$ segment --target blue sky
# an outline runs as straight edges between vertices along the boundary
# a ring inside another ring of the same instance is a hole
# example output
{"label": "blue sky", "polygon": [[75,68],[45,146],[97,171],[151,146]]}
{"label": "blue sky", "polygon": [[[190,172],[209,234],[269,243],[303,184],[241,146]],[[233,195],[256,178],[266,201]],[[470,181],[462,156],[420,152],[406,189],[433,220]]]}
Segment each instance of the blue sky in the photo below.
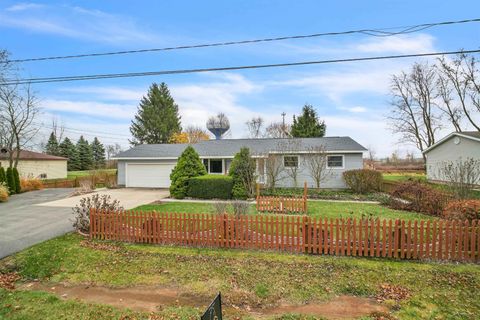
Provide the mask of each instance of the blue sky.
{"label": "blue sky", "polygon": [[[0,47],[8,50],[15,59],[46,56],[182,45],[367,28],[380,28],[459,19],[475,18],[480,9],[479,1],[282,1],[178,1],[50,1],[32,2],[0,1]],[[408,68],[416,59],[397,60],[286,68],[87,81],[81,82],[38,84],[34,86],[43,107],[42,122],[48,127],[53,116],[65,124],[67,135],[76,140],[82,130],[89,140],[96,134],[106,144],[117,142],[128,148],[129,125],[140,99],[152,82],[167,82],[179,106],[183,125],[193,124],[203,126],[209,116],[223,110],[232,122],[232,137],[238,138],[246,136],[245,121],[254,116],[262,116],[268,122],[281,120],[281,112],[286,112],[288,121],[306,103],[314,105],[320,117],[326,121],[328,136],[349,135],[365,146],[372,146],[381,157],[397,150],[404,152],[415,147],[398,143],[398,137],[391,134],[384,119],[389,107],[388,85],[390,76]],[[249,45],[58,61],[23,63],[22,75],[35,77],[213,67],[328,59],[479,48],[480,23],[428,29],[408,35],[381,38],[358,35],[318,38]],[[48,134],[49,128],[43,128],[41,133]]]}

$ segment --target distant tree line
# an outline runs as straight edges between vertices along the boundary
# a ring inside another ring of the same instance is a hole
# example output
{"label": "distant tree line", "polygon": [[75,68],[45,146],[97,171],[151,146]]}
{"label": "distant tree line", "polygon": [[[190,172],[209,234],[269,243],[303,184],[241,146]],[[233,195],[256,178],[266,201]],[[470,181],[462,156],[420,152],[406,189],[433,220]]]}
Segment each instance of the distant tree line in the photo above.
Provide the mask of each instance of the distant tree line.
{"label": "distant tree line", "polygon": [[55,133],[56,132],[52,132],[49,137],[47,144],[45,146],[45,152],[50,155],[59,156],[68,158],[67,167],[67,171],[99,169],[105,168],[106,162],[106,151],[104,146],[96,136],[90,144],[82,135],[75,144],[67,137],[59,142]]}

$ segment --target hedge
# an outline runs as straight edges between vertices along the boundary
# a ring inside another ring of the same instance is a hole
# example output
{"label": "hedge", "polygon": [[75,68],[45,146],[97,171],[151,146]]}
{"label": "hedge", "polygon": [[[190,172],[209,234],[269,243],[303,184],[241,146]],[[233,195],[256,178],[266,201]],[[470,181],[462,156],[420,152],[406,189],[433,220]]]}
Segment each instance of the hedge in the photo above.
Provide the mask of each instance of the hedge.
{"label": "hedge", "polygon": [[233,180],[232,177],[223,175],[204,175],[201,176],[190,178],[189,182],[188,193],[188,197],[203,199],[231,199],[232,195]]}
{"label": "hedge", "polygon": [[357,169],[343,172],[343,177],[348,187],[354,191],[354,192],[362,194],[374,191],[381,191],[382,187],[383,178],[381,172],[373,170],[365,169]]}

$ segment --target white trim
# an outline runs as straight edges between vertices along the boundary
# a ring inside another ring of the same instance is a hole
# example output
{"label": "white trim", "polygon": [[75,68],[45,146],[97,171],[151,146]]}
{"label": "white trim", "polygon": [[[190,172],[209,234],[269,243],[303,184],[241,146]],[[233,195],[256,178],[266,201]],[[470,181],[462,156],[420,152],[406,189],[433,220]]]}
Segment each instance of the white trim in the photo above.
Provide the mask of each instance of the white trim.
{"label": "white trim", "polygon": [[423,151],[422,153],[425,153],[430,151],[441,144],[442,144],[451,138],[451,137],[456,136],[462,137],[468,139],[469,139],[480,142],[480,138],[478,138],[463,134],[459,132],[453,132],[437,142],[428,148]]}
{"label": "white trim", "polygon": [[[340,169],[345,169],[345,156],[341,154],[329,154],[331,155],[327,155],[326,167],[327,169],[331,169],[333,170],[337,169],[342,170]],[[328,164],[328,157],[330,157],[331,156],[341,156],[342,158],[342,167],[329,167]]]}

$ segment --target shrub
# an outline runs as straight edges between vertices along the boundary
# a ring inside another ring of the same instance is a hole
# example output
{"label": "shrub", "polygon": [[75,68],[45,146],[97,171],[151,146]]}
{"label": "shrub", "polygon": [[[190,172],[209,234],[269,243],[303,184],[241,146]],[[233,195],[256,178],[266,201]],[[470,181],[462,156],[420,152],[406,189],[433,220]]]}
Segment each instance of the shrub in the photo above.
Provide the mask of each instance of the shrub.
{"label": "shrub", "polygon": [[194,177],[190,179],[189,184],[188,192],[188,196],[193,198],[208,199],[230,199],[232,196],[233,179],[229,176],[219,175],[204,175],[202,176]]}
{"label": "shrub", "polygon": [[13,175],[15,182],[15,193],[21,193],[21,187],[19,173],[17,169],[17,168],[14,167],[13,170]]}
{"label": "shrub", "polygon": [[250,203],[246,201],[237,200],[232,202],[232,205],[234,213],[236,216],[245,215],[248,213],[250,207]]}
{"label": "shrub", "polygon": [[480,219],[480,200],[455,200],[457,201],[452,201],[447,204],[443,212],[442,217],[446,219],[453,220],[475,220]]}
{"label": "shrub", "polygon": [[3,183],[7,184],[5,183],[7,183],[5,170],[4,168],[0,166],[0,184]]}
{"label": "shrub", "polygon": [[74,219],[73,226],[76,231],[83,234],[89,234],[90,218],[90,210],[95,209],[101,211],[114,211],[112,212],[123,210],[118,200],[111,200],[111,197],[108,195],[103,195],[95,194],[90,197],[86,197],[81,199],[78,205],[73,208]]}
{"label": "shrub", "polygon": [[228,202],[220,201],[213,203],[213,205],[214,209],[217,214],[223,214],[227,212],[227,209],[229,205]]}
{"label": "shrub", "polygon": [[240,199],[253,198],[255,193],[255,185],[256,181],[255,172],[255,161],[251,158],[250,152],[248,148],[244,147],[235,156],[232,162],[229,170],[229,174],[233,179],[233,183],[232,196],[236,199]]}
{"label": "shrub", "polygon": [[355,170],[350,170],[343,173],[343,177],[348,187],[352,189],[354,192],[363,194],[374,191],[380,191],[382,188],[382,184],[383,178],[381,172],[375,170],[365,169],[359,169]]}
{"label": "shrub", "polygon": [[21,178],[20,181],[21,190],[22,192],[26,192],[30,191],[43,189],[43,183],[38,179]]}
{"label": "shrub", "polygon": [[14,176],[13,171],[11,167],[9,167],[8,169],[7,167],[6,176],[7,184],[10,195],[15,194],[16,189]]}
{"label": "shrub", "polygon": [[177,164],[173,170],[170,176],[171,181],[170,190],[170,194],[175,198],[182,199],[187,195],[189,188],[190,179],[194,177],[205,175],[207,174],[207,172],[197,153],[192,146],[188,146],[183,152],[179,158]]}
{"label": "shrub", "polygon": [[439,216],[442,214],[443,210],[451,196],[450,194],[433,188],[423,183],[416,181],[409,181],[400,184],[394,188],[390,196],[389,206],[396,209],[420,212],[435,216]]}
{"label": "shrub", "polygon": [[9,194],[8,189],[5,183],[3,182],[1,182],[0,185],[0,202],[4,202],[8,201]]}

